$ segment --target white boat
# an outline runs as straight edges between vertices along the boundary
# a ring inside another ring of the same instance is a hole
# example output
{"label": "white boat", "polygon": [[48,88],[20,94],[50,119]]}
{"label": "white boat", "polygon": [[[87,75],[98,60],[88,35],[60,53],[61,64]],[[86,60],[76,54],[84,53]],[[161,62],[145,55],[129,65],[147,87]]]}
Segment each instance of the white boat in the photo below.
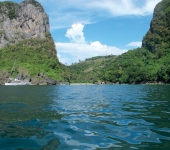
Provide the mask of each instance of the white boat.
{"label": "white boat", "polygon": [[24,82],[20,80],[16,79],[13,81],[9,82],[9,81],[4,84],[7,85],[29,85],[29,83],[28,82]]}
{"label": "white boat", "polygon": [[30,84],[24,83],[5,83],[5,85],[28,85]]}
{"label": "white boat", "polygon": [[[25,82],[15,78],[15,79],[9,77],[8,81],[4,83],[6,84],[4,85],[14,85],[12,86],[19,85],[29,85],[29,82]],[[15,60],[13,67],[14,67],[14,66],[16,62]],[[13,71],[13,68],[12,69]],[[11,72],[12,74],[12,71]]]}

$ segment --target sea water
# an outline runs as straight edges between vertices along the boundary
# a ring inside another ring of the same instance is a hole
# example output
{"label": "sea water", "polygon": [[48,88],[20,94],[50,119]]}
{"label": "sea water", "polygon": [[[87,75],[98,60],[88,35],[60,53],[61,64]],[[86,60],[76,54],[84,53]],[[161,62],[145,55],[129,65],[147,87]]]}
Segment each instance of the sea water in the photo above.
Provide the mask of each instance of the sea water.
{"label": "sea water", "polygon": [[138,149],[170,149],[170,85],[62,85],[58,86],[0,86],[0,149],[20,150],[24,149],[61,150],[73,150],[113,149],[117,150]]}

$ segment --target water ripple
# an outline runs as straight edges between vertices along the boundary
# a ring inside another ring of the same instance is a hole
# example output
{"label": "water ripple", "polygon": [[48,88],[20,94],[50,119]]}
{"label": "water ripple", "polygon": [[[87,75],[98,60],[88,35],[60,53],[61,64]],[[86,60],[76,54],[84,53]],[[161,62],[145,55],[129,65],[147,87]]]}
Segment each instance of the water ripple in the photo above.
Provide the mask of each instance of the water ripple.
{"label": "water ripple", "polygon": [[[70,128],[76,132],[83,134],[81,135],[73,136],[72,133],[66,135],[70,137],[70,139],[79,141],[81,136],[88,141],[89,137],[93,139],[91,143],[95,145],[94,147],[87,144],[86,146],[92,148],[96,147],[101,148],[117,147],[122,147],[122,141],[126,143],[124,147],[128,145],[133,149],[140,147],[142,143],[155,143],[160,144],[164,141],[170,140],[170,136],[164,136],[159,133],[155,132],[155,127],[159,126],[161,128],[157,128],[160,130],[164,127],[164,123],[162,119],[162,114],[158,113],[157,108],[161,109],[165,114],[165,110],[169,105],[169,101],[165,95],[158,94],[156,90],[160,90],[159,87],[151,90],[151,88],[146,86],[111,86],[106,88],[106,86],[100,86],[98,87],[94,86],[88,87],[83,86],[79,86],[79,89],[72,87],[66,87],[66,89],[74,88],[70,90],[67,90],[69,97],[62,97],[58,99],[54,99],[51,105],[51,109],[55,110],[59,110],[60,113],[63,114],[62,120],[68,122]],[[165,133],[169,131],[170,123],[167,127],[168,130],[164,130]],[[75,142],[78,147],[80,148],[82,144]],[[133,145],[140,144],[140,146],[134,147],[129,145],[129,144]],[[170,118],[166,118],[167,122]],[[157,94],[155,97],[155,90]],[[103,145],[99,144],[103,142]]]}
{"label": "water ripple", "polygon": [[[3,148],[1,149],[15,149],[19,148],[32,149],[76,149],[82,150],[103,149],[115,149],[119,150],[136,149],[160,149],[163,147],[167,150],[170,146],[170,119],[169,115],[170,111],[170,86],[168,85],[161,86],[141,85],[125,85],[83,86],[78,86],[27,86],[21,89],[17,87],[14,89],[8,86],[8,94],[4,88],[0,87],[1,92],[0,103],[0,144]],[[19,97],[15,96],[17,92],[21,96]]]}

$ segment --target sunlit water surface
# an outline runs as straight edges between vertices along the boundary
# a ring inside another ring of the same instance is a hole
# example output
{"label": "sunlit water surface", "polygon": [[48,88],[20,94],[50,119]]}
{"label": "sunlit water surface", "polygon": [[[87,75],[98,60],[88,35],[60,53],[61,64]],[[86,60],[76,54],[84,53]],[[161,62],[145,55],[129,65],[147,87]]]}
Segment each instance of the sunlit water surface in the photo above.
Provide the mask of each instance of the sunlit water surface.
{"label": "sunlit water surface", "polygon": [[8,149],[12,150],[16,149],[20,150],[24,149],[61,150],[73,150],[113,149],[117,150],[138,149],[170,149],[170,85],[88,85],[82,85],[74,86],[69,85],[65,86],[0,86],[0,149]]}

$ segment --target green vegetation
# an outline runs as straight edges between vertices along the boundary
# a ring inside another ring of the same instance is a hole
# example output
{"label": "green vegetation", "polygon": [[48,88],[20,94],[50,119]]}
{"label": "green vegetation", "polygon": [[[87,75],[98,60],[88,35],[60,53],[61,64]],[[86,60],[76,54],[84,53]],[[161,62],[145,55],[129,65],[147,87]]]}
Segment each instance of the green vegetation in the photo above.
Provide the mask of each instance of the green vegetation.
{"label": "green vegetation", "polygon": [[30,3],[34,5],[36,7],[41,7],[41,4],[35,0],[30,0]]}
{"label": "green vegetation", "polygon": [[4,2],[0,2],[0,13],[6,14],[11,20],[17,17],[17,11],[16,11],[19,7],[19,5],[18,4],[13,2],[6,1]]}
{"label": "green vegetation", "polygon": [[170,53],[166,53],[166,51],[163,51],[164,55],[160,57],[158,53],[154,54],[143,48],[138,48],[134,50],[131,50],[117,57],[113,56],[106,59],[106,57],[101,57],[97,59],[90,59],[87,61],[72,65],[69,67],[71,71],[71,82],[78,82],[76,83],[85,82],[94,83],[100,81],[98,82],[115,83],[137,83],[158,82],[163,82],[167,83],[170,82]]}
{"label": "green vegetation", "polygon": [[101,80],[102,75],[103,77],[103,72],[102,70],[107,66],[111,65],[117,56],[110,55],[108,56],[99,56],[87,59],[84,61],[80,61],[80,62],[76,64],[76,63],[70,66],[69,65],[70,75],[70,82],[75,83],[93,83]]}
{"label": "green vegetation", "polygon": [[168,0],[162,0],[155,8],[155,9],[152,21],[151,22],[150,29],[144,37],[142,46],[144,47],[153,53],[158,52],[161,56],[163,52],[163,51],[168,50],[170,49],[170,13],[170,1]]}
{"label": "green vegetation", "polygon": [[102,78],[102,80],[107,81],[114,83],[118,82],[121,83],[138,83],[155,82],[160,82],[158,81],[165,82],[165,83],[170,82],[170,62],[169,57],[170,59],[170,53],[161,57],[158,57],[158,53],[154,54],[143,48],[137,48],[139,49],[132,50],[125,53],[118,57],[114,62],[114,63],[105,69],[104,74]]}
{"label": "green vegetation", "polygon": [[[9,16],[10,20],[14,19],[18,17],[18,15],[17,11],[19,8],[20,7],[18,3],[16,3],[8,1],[3,1],[5,2],[0,2],[0,13],[6,14],[8,18]],[[40,3],[35,0],[29,0],[29,3],[33,4],[36,8],[37,6],[39,10],[44,11],[44,10],[41,5]],[[25,3],[25,1],[22,2]]]}
{"label": "green vegetation", "polygon": [[[54,43],[51,37],[47,37],[46,39],[32,39],[20,41],[18,44],[10,46],[10,45],[0,50],[0,71],[4,71],[5,69],[9,74],[15,61],[16,61],[15,67],[13,71],[13,76],[16,76],[18,73],[27,74],[32,77],[40,73],[44,73],[47,76],[55,80],[64,80],[63,72],[67,72],[65,66],[60,63],[59,62],[56,56],[56,52],[55,48]],[[46,35],[49,36],[49,34]]]}

